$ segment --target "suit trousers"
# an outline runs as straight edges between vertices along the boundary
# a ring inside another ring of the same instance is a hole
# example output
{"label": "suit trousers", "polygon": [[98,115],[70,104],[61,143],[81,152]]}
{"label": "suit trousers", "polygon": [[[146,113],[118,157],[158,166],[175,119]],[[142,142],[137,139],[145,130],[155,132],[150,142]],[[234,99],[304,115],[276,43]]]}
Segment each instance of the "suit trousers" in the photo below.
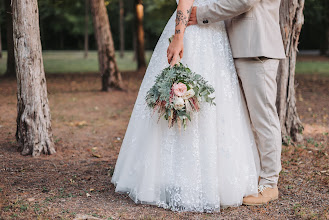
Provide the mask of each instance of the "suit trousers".
{"label": "suit trousers", "polygon": [[276,187],[278,182],[279,174],[281,170],[281,150],[282,144],[280,123],[275,103],[276,103],[277,87],[276,79],[279,62],[279,59],[261,58],[236,58],[235,63],[236,69],[242,85],[242,89],[244,93],[252,125],[254,132],[261,163],[260,178],[259,184],[272,187]]}

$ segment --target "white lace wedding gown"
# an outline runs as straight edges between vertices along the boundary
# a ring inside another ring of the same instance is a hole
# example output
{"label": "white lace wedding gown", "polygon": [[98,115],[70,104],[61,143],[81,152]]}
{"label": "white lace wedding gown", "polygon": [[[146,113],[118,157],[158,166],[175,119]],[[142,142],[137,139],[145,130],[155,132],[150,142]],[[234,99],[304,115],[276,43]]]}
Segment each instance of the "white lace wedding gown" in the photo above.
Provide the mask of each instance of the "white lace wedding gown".
{"label": "white lace wedding gown", "polygon": [[[127,193],[135,203],[153,204],[176,211],[186,211],[209,212],[219,211],[221,206],[240,206],[245,195],[257,194],[259,160],[245,103],[239,87],[238,80],[224,23],[220,22],[206,26],[191,26],[187,27],[184,38],[184,56],[181,62],[189,66],[191,70],[201,75],[214,86],[216,107],[203,103],[200,113],[192,115],[192,122],[188,122],[187,129],[180,132],[177,127],[169,129],[166,120],[162,119],[157,124],[157,114],[153,114],[146,106],[145,97],[146,93],[154,83],[155,76],[168,66],[166,54],[168,45],[168,39],[174,33],[176,12],[174,13],[165,28],[158,42],[151,59],[139,92],[119,155],[111,182],[116,186],[116,192]],[[212,0],[195,0],[194,5],[209,4]]]}

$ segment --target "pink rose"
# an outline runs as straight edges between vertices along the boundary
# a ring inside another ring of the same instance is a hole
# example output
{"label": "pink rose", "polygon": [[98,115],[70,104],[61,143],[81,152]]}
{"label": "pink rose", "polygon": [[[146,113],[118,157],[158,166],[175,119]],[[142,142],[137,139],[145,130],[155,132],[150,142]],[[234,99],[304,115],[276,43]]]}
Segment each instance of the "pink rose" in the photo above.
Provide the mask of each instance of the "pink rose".
{"label": "pink rose", "polygon": [[175,95],[180,97],[184,95],[187,90],[187,89],[186,85],[180,82],[181,83],[176,84],[178,83],[174,83],[172,87],[172,91],[173,91]]}

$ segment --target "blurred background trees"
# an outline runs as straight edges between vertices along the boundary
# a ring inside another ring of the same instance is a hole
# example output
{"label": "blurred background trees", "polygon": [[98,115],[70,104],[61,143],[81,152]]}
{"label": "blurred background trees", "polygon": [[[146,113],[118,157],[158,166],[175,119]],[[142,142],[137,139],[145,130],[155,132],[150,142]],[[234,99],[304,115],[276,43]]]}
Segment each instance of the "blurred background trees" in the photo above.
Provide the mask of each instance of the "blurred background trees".
{"label": "blurred background trees", "polygon": [[[85,0],[43,0],[38,2],[40,15],[40,27],[42,40],[43,50],[84,50],[86,24]],[[121,27],[124,33],[124,43],[123,48],[126,50],[133,50],[133,34],[135,27],[135,2],[131,0],[105,0],[111,26],[115,48],[120,49],[120,27]],[[145,12],[143,21],[145,33],[145,49],[149,50],[153,49],[163,29],[169,18],[175,10],[176,4],[175,0],[143,0],[144,12]],[[0,1],[0,24],[2,31],[2,43],[7,42],[7,31],[9,26],[6,25],[6,18],[7,14],[4,9]],[[89,47],[92,51],[97,49],[95,38],[94,40],[91,16],[88,21]],[[124,26],[122,27],[120,21],[120,11]],[[3,49],[7,51],[7,46],[3,44]],[[5,0],[6,5],[11,0]]]}
{"label": "blurred background trees", "polygon": [[[40,19],[40,25],[43,48],[45,50],[84,50],[85,44],[85,0],[72,0],[68,1],[62,0],[43,0],[39,1]],[[305,15],[305,23],[300,38],[299,50],[321,50],[323,54],[328,50],[329,8],[329,0],[306,0],[304,13]],[[124,48],[126,50],[134,50],[133,40],[135,25],[135,0],[105,0],[110,20],[114,43],[116,49]],[[175,9],[176,5],[176,1],[172,0],[143,0],[144,10],[144,17],[143,22],[145,34],[145,49],[149,51],[153,49],[165,25]],[[7,50],[6,44],[8,27],[6,24],[6,19],[7,13],[5,13],[3,1],[0,2],[0,14],[1,12],[0,22],[2,33],[3,50]],[[91,50],[96,50],[96,42],[93,35],[92,20],[88,20],[89,46]],[[7,4],[11,0],[3,0]],[[121,35],[123,29],[124,36]],[[119,19],[121,14],[122,21]],[[120,37],[124,39],[120,41]],[[123,42],[123,46],[119,44]]]}
{"label": "blurred background trees", "polygon": [[1,21],[4,20],[6,21],[6,39],[7,45],[6,43],[7,57],[7,62],[5,76],[11,77],[15,77],[16,73],[15,66],[14,47],[13,38],[13,26],[12,13],[11,0],[5,0],[5,5],[4,9],[5,19],[1,19]]}
{"label": "blurred background trees", "polygon": [[299,48],[302,50],[320,50],[322,55],[328,55],[329,39],[329,0],[305,0],[305,8],[304,12],[305,18],[305,23],[303,27],[300,39],[300,43]]}

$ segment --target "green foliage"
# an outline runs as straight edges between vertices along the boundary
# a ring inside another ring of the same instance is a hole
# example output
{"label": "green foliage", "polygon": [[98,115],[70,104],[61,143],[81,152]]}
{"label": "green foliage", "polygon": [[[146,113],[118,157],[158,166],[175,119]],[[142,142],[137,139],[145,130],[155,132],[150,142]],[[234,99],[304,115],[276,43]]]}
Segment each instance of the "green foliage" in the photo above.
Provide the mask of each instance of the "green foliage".
{"label": "green foliage", "polygon": [[[178,123],[181,121],[185,129],[187,120],[191,120],[190,113],[193,111],[199,111],[199,99],[210,104],[214,104],[214,97],[210,97],[215,91],[213,87],[200,75],[193,72],[186,66],[184,66],[181,62],[173,67],[166,67],[160,74],[156,76],[155,83],[150,89],[145,97],[148,107],[154,110],[158,110],[159,118],[163,116],[167,120],[169,121],[169,127],[172,127],[174,123]],[[192,90],[191,95],[184,98],[183,96],[178,98],[174,93],[173,86],[180,83],[184,84],[187,88],[185,94]],[[179,106],[175,106],[175,98],[181,99]]]}
{"label": "green foliage", "polygon": [[318,25],[320,23],[325,22],[329,22],[329,15],[328,17],[329,9],[329,4],[327,0],[306,0],[305,3],[305,7],[304,14],[308,24],[314,25]]}
{"label": "green foliage", "polygon": [[74,35],[80,35],[84,34],[84,1],[68,1],[60,0],[56,1],[50,0],[43,0],[39,2],[40,21],[50,25],[54,31],[58,32],[59,31],[65,31],[69,32]]}
{"label": "green foliage", "polygon": [[176,1],[174,0],[144,0],[145,10],[145,20],[144,24],[145,30],[148,33],[149,37],[155,36],[154,37],[157,41],[158,36],[160,36],[162,32],[164,27],[175,10],[177,6]]}
{"label": "green foliage", "polygon": [[[85,0],[39,0],[40,29],[41,33],[43,49],[48,50],[82,50],[84,45],[85,11]],[[328,47],[326,32],[329,28],[329,0],[306,0],[304,13],[305,15],[305,21],[300,38],[300,42],[299,49],[321,49]],[[168,20],[175,10],[177,5],[175,0],[143,0],[144,12],[145,46],[148,50],[153,49]],[[134,1],[130,0],[124,0],[124,13],[125,48],[128,50],[133,50],[133,34],[135,26],[134,9]],[[119,49],[119,0],[104,0],[107,7],[115,48]],[[0,1],[0,24],[2,31],[3,48],[6,49],[6,27],[5,20],[4,1]],[[96,43],[94,39],[91,14],[89,12],[89,43],[91,49],[96,49]]]}
{"label": "green foliage", "polygon": [[150,108],[154,108],[158,100],[166,102],[166,107],[171,109],[174,107],[172,102],[170,101],[171,93],[171,89],[174,83],[179,83],[179,82],[183,83],[189,87],[193,88],[197,96],[204,99],[204,101],[214,104],[213,99],[208,96],[215,92],[213,87],[200,75],[193,72],[187,67],[180,63],[171,68],[171,67],[165,68],[160,74],[156,76],[155,84],[148,92],[146,98],[147,103]]}
{"label": "green foliage", "polygon": [[299,49],[317,49],[326,50],[328,47],[328,38],[327,34],[329,27],[329,0],[306,0],[305,3],[304,13],[305,19],[305,23],[304,23],[300,38],[300,44]]}
{"label": "green foliage", "polygon": [[[40,27],[43,49],[50,50],[72,50],[83,49],[84,43],[85,19],[85,0],[38,0],[39,7]],[[144,13],[145,43],[146,49],[153,49],[166,23],[176,8],[176,0],[144,0]],[[130,0],[124,0],[124,20],[125,42],[125,48],[129,50],[133,50],[133,34],[135,26],[134,9],[134,1]],[[119,49],[119,10],[119,0],[105,0],[108,12],[115,48]],[[2,31],[3,46],[6,48],[6,34],[5,13],[3,1],[0,1],[0,23]],[[90,49],[96,49],[96,43],[94,39],[91,13],[89,11],[89,23]]]}

